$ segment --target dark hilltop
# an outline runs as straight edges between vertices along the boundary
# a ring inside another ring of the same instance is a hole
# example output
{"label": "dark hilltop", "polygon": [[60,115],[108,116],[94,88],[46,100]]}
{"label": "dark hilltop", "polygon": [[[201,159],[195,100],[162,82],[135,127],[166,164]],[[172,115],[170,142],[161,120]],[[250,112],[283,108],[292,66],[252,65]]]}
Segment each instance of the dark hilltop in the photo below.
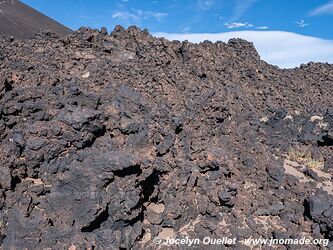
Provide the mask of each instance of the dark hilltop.
{"label": "dark hilltop", "polygon": [[20,1],[16,0],[0,0],[0,35],[8,35],[23,39],[30,38],[35,34],[42,30],[46,30],[51,31],[61,36],[66,35],[72,32],[70,29],[50,18],[30,7]]}

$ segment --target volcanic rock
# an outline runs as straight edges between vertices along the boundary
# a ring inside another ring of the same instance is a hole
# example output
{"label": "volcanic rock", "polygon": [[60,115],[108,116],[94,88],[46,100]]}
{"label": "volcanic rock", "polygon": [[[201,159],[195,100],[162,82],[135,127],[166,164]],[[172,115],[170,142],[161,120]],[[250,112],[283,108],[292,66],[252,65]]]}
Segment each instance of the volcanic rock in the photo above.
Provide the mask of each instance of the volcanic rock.
{"label": "volcanic rock", "polygon": [[0,0],[0,35],[5,35],[12,36],[15,38],[30,38],[38,32],[45,30],[53,32],[60,36],[68,35],[72,32],[70,29],[50,18],[30,7],[18,0]]}
{"label": "volcanic rock", "polygon": [[[236,249],[251,249],[238,241],[248,238],[282,238],[287,237],[332,240],[332,166],[333,101],[332,97],[333,65],[321,63],[310,63],[294,69],[280,69],[261,60],[252,43],[239,39],[223,42],[195,44],[156,38],[136,27],[123,28],[118,25],[109,36],[106,31],[83,28],[63,38],[49,32],[42,32],[30,39],[22,40],[3,37],[0,42],[0,242],[2,249],[155,249],[154,238],[166,239],[170,237],[210,238],[237,237],[237,244],[229,247]],[[324,245],[311,245],[311,249],[319,249]],[[284,249],[296,246],[280,246]],[[310,119],[315,116],[321,119]]]}

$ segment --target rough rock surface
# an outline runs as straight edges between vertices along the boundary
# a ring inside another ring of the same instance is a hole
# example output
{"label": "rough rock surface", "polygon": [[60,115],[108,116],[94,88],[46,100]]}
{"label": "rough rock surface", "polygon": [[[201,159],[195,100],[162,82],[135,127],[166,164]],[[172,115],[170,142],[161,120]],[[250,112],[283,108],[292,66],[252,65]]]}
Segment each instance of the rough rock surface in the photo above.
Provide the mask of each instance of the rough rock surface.
{"label": "rough rock surface", "polygon": [[[154,38],[147,31],[132,27],[125,29],[118,25],[109,36],[104,28],[100,31],[83,28],[62,39],[51,33],[41,33],[25,41],[4,37],[0,41],[0,243],[4,249],[130,249],[156,248],[151,240],[156,237],[181,236],[195,238],[212,237],[261,238],[325,238],[333,241],[332,155],[333,143],[333,64],[312,63],[293,69],[283,70],[262,61],[251,43],[238,39],[224,42],[195,44]],[[294,153],[304,148],[310,153],[306,155]],[[238,243],[233,249],[251,249]],[[310,245],[308,249],[320,249],[320,245]],[[297,249],[286,245],[278,249]]]}

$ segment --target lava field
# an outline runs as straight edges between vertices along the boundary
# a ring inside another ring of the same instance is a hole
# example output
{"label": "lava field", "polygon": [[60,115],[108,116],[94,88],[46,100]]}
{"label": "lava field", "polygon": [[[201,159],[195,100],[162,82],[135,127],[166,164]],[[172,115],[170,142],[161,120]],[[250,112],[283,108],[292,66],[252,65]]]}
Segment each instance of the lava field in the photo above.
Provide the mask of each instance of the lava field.
{"label": "lava field", "polygon": [[[301,247],[304,249],[333,249],[333,188],[332,183],[333,161],[333,64],[309,63],[294,69],[280,69],[261,60],[253,44],[241,39],[232,39],[227,43],[206,41],[199,44],[155,38],[146,31],[135,27],[123,28],[117,25],[110,35],[105,28],[98,30],[83,28],[62,38],[50,32],[42,32],[25,41],[6,36],[0,37],[0,245],[5,249],[187,249],[187,246],[157,246],[152,239],[183,238],[235,238],[239,241],[248,238],[286,239],[291,238],[326,239],[330,241],[327,246],[316,244]],[[238,242],[236,245],[206,246],[205,249],[252,249]],[[301,249],[297,245],[279,245],[275,249]],[[202,244],[188,248],[203,249]],[[257,249],[273,249],[264,245]]]}

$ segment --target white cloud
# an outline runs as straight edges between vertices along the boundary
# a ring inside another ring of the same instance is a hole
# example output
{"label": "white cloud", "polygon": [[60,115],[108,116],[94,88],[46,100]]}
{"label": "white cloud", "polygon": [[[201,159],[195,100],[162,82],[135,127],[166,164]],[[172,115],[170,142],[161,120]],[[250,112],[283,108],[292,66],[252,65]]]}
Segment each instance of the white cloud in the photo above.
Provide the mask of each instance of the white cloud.
{"label": "white cloud", "polygon": [[320,6],[316,8],[310,12],[310,16],[313,16],[327,14],[333,14],[333,1],[329,1],[328,3]]}
{"label": "white cloud", "polygon": [[254,3],[258,1],[259,0],[236,0],[236,4],[234,12],[232,17],[231,18],[232,21],[235,20],[239,19]]}
{"label": "white cloud", "polygon": [[225,26],[230,29],[237,28],[249,28],[253,27],[253,25],[247,22],[243,23],[239,22],[234,22],[232,23],[225,23]]}
{"label": "white cloud", "polygon": [[303,28],[309,25],[311,25],[307,23],[306,24],[304,20],[301,20],[299,21],[294,22],[301,28]]}
{"label": "white cloud", "polygon": [[191,30],[191,26],[186,26],[180,30],[182,31],[180,32],[184,33],[189,32]]}
{"label": "white cloud", "polygon": [[116,19],[126,24],[134,24],[132,23],[139,25],[142,19],[147,20],[145,19],[154,18],[159,21],[160,21],[169,14],[165,13],[156,12],[139,10],[135,9],[131,9],[131,11],[117,11],[112,14],[112,18],[115,19]]}
{"label": "white cloud", "polygon": [[117,19],[121,21],[128,22],[134,21],[135,22],[139,22],[141,18],[139,15],[128,12],[122,11],[118,11],[113,14],[112,13],[112,18],[115,19]]}
{"label": "white cloud", "polygon": [[311,61],[320,62],[326,62],[333,63],[333,40],[326,40],[294,33],[281,31],[236,31],[232,32],[212,34],[210,33],[186,34],[156,33],[153,35],[160,37],[164,37],[171,40],[181,40],[179,41],[188,40],[197,43],[206,40],[210,40],[214,42],[219,40],[227,42],[230,38],[242,38],[247,40],[253,42],[259,53],[262,59],[274,65],[284,68],[289,68],[298,66],[303,63],[307,63]]}
{"label": "white cloud", "polygon": [[215,1],[216,0],[198,0],[198,7],[203,10],[207,10],[211,8],[214,5]]}
{"label": "white cloud", "polygon": [[256,29],[261,30],[265,30],[269,29],[269,26],[258,26],[260,27],[256,27]]}
{"label": "white cloud", "polygon": [[169,15],[166,13],[158,13],[150,12],[146,12],[146,16],[147,14],[148,16],[151,15],[151,16],[156,18],[156,19],[160,21],[165,17]]}

